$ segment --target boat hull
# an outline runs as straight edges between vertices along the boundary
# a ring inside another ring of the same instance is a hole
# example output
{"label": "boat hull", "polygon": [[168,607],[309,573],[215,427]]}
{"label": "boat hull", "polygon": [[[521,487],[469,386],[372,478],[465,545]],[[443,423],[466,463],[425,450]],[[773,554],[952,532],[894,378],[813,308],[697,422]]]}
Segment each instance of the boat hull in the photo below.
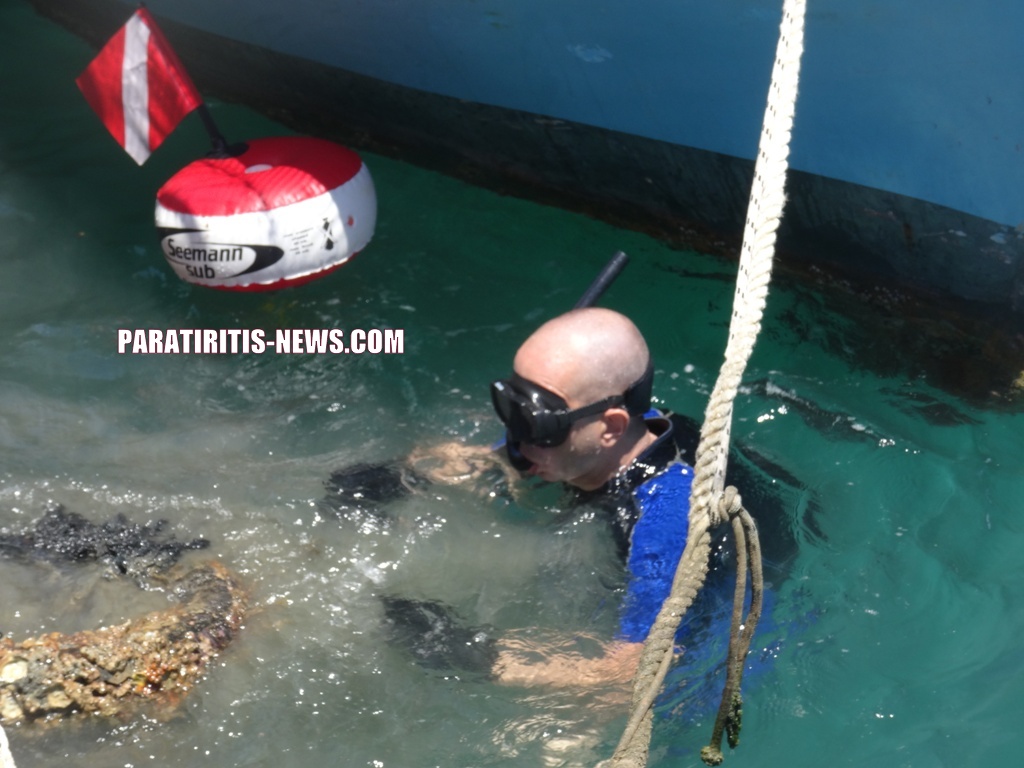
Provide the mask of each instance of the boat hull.
{"label": "boat hull", "polygon": [[[598,45],[567,46],[586,76],[555,88],[513,88],[500,77],[501,61],[484,61],[477,46],[463,60],[452,36],[466,31],[454,22],[417,31],[418,14],[399,15],[417,4],[261,0],[234,8],[231,22],[221,4],[153,0],[149,5],[203,93],[245,103],[296,129],[456,175],[478,184],[583,211],[623,226],[645,230],[673,243],[710,252],[736,253],[741,238],[779,13],[774,3],[732,1],[723,5],[744,9],[731,29],[740,40],[718,40],[734,56],[741,44],[745,58],[730,65],[741,74],[708,76],[712,83],[674,97],[671,88],[648,77],[632,82],[649,90],[642,104],[614,92],[615,77],[598,69],[618,55]],[[885,114],[884,104],[856,103],[871,78],[852,80],[846,68],[822,75],[821,35],[842,33],[821,10],[808,21],[808,48],[795,127],[787,206],[777,245],[782,263],[800,268],[824,267],[865,281],[904,286],[945,299],[955,298],[1018,311],[1024,310],[1024,239],[1012,216],[1024,207],[1024,185],[1014,184],[1022,158],[1012,130],[1024,136],[1024,113],[1016,127],[1007,126],[995,152],[984,115],[960,116],[967,122],[950,130],[959,145],[972,145],[982,166],[965,169],[970,154],[939,151],[952,140],[946,135],[930,150],[914,149],[928,121],[938,123],[963,110],[953,101],[937,112],[923,104],[907,129],[905,109]],[[117,0],[32,0],[41,11],[99,46],[123,23],[131,7]],[[851,93],[835,102],[850,111],[854,134],[831,133],[818,115],[822,81],[849,85]],[[345,23],[368,30],[390,19],[386,46],[404,45],[406,65],[367,52],[374,40],[345,41]],[[531,66],[528,55],[514,65],[516,77],[558,79],[546,59]],[[558,93],[585,90],[593,91],[587,99],[557,99]],[[298,32],[287,31],[301,22],[308,43],[298,56]],[[1006,6],[1013,20],[1024,16],[1007,2],[992,0],[982,6]],[[713,30],[726,30],[721,21],[695,17]],[[931,27],[915,33],[926,47]],[[490,75],[496,82],[488,93],[480,83]],[[973,35],[964,35],[964,44],[983,46]],[[852,34],[868,35],[863,18]],[[722,109],[711,118],[716,92]],[[665,107],[655,120],[652,104]]]}

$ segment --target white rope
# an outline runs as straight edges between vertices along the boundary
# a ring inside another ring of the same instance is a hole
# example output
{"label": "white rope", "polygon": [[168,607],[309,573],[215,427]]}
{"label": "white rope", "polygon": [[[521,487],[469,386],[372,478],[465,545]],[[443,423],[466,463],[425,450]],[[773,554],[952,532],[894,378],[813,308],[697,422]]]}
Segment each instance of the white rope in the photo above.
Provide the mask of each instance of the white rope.
{"label": "white rope", "polygon": [[803,45],[806,0],[784,0],[782,21],[757,156],[744,233],[725,359],[708,405],[696,457],[695,477],[691,492],[688,536],[673,585],[672,594],[665,602],[645,643],[633,689],[633,706],[629,721],[611,762],[612,768],[643,768],[647,762],[652,724],[651,705],[667,671],[678,624],[704,582],[709,550],[708,530],[720,522],[729,503],[725,498],[725,480],[734,400],[761,327],[773,262],[776,236],[785,202],[785,182]]}
{"label": "white rope", "polygon": [[805,0],[785,0],[778,44],[762,129],[745,226],[725,360],[709,401],[701,444],[698,449],[696,488],[702,466],[707,465],[713,469],[712,493],[701,499],[691,499],[691,515],[711,513],[710,499],[720,497],[723,492],[734,400],[759,333],[771,276],[777,231],[785,203],[785,186],[790,140],[797,94],[803,42]]}

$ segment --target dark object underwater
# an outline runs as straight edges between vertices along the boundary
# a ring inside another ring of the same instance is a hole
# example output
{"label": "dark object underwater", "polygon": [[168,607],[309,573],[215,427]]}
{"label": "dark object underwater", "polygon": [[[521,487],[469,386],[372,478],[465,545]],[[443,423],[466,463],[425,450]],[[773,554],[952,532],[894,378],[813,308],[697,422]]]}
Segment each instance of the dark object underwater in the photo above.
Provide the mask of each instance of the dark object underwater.
{"label": "dark object underwater", "polygon": [[75,563],[97,561],[105,562],[117,573],[141,580],[148,576],[165,571],[178,561],[186,550],[201,549],[209,546],[209,541],[199,538],[188,541],[178,541],[173,534],[165,534],[166,519],[144,524],[131,523],[122,513],[101,524],[94,523],[77,513],[67,511],[62,505],[57,505],[36,521],[34,528],[28,531],[12,534],[0,534],[0,556],[42,559],[51,562]]}
{"label": "dark object underwater", "polygon": [[419,665],[429,669],[468,673],[490,676],[498,657],[495,639],[487,628],[466,626],[452,608],[436,601],[424,601],[392,596],[381,596],[385,613],[384,627],[388,642],[410,654]]}
{"label": "dark object underwater", "polygon": [[361,463],[333,471],[324,483],[327,493],[320,503],[320,508],[335,517],[361,519],[383,526],[390,522],[391,517],[382,506],[401,498],[415,488],[429,484],[429,481],[397,462],[376,464]]}

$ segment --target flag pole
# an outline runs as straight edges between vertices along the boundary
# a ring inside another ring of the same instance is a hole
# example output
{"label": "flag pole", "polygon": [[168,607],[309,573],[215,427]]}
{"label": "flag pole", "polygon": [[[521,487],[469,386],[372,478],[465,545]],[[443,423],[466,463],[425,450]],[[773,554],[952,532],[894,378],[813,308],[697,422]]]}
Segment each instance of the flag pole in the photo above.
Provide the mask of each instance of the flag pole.
{"label": "flag pole", "polygon": [[239,149],[239,146],[229,147],[225,138],[218,128],[204,100],[198,106],[197,111],[210,138],[212,146],[209,156],[222,158],[237,155],[244,151],[244,144]]}

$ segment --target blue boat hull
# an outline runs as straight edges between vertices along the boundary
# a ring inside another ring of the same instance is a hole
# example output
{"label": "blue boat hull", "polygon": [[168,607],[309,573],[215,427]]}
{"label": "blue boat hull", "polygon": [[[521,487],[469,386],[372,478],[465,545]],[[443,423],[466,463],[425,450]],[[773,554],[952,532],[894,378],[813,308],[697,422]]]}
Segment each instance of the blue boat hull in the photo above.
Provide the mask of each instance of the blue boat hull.
{"label": "blue boat hull", "polygon": [[[712,252],[735,252],[739,245],[781,12],[781,0],[607,2],[524,0],[514,2],[258,0],[242,4],[187,0],[150,0],[150,6],[203,92],[242,101],[294,127],[458,175],[480,184],[580,209],[622,225],[644,229],[675,243]],[[791,159],[788,204],[778,246],[785,264],[825,267],[867,280],[1021,311],[1024,307],[1024,195],[1024,101],[1018,93],[1024,70],[1017,43],[1024,32],[1024,6],[1008,0],[938,0],[930,5],[822,0],[811,4]],[[131,6],[118,0],[32,0],[39,9],[99,45],[125,20]]]}

